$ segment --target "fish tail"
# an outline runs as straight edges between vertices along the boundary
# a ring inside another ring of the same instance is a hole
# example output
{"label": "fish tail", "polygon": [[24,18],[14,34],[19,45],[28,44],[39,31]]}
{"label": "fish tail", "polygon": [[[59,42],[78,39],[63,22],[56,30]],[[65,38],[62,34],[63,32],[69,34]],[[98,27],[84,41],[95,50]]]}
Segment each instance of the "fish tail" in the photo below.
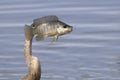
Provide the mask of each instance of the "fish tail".
{"label": "fish tail", "polygon": [[26,40],[27,38],[28,40],[33,38],[33,34],[32,27],[28,25],[25,25],[24,28],[25,36]]}

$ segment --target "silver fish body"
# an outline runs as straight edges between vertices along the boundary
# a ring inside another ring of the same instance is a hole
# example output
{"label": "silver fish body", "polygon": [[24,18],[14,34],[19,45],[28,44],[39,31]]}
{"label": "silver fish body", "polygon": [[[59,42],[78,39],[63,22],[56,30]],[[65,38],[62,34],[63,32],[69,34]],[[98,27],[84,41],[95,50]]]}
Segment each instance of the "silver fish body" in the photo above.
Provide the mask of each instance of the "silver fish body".
{"label": "silver fish body", "polygon": [[43,40],[48,37],[53,36],[54,37],[52,41],[56,41],[58,38],[58,36],[66,34],[71,32],[72,30],[72,26],[70,26],[63,22],[59,20],[58,19],[56,16],[44,16],[46,17],[39,18],[34,20],[33,24],[31,25],[33,30],[33,34],[38,36],[36,36],[36,40],[40,41],[38,40]]}

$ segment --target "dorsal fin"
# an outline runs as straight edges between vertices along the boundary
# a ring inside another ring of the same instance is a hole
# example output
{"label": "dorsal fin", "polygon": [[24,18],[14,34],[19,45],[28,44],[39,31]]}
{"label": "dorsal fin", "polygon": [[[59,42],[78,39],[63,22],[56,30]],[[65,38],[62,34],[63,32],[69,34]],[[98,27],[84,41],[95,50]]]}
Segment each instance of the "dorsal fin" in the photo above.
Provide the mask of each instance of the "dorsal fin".
{"label": "dorsal fin", "polygon": [[54,15],[49,15],[51,16],[45,16],[41,18],[34,19],[33,22],[32,26],[35,28],[36,27],[40,24],[48,22],[51,22],[58,21],[58,17]]}
{"label": "dorsal fin", "polygon": [[54,21],[58,21],[58,17],[53,15],[54,16],[47,16],[40,18],[34,19],[34,21],[32,22],[37,23],[42,23]]}

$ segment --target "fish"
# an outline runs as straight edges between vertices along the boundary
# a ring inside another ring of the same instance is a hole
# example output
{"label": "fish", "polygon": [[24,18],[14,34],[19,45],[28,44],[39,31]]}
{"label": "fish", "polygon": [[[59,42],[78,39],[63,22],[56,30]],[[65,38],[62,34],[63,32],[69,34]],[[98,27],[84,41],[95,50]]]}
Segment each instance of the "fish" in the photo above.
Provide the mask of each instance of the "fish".
{"label": "fish", "polygon": [[70,33],[71,31],[72,33],[73,27],[59,20],[57,16],[53,15],[49,15],[51,16],[45,16],[40,18],[34,19],[32,25],[31,23],[33,35],[36,35],[36,40],[38,41],[43,40],[48,37],[53,37],[52,43],[53,42],[57,41],[59,36]]}

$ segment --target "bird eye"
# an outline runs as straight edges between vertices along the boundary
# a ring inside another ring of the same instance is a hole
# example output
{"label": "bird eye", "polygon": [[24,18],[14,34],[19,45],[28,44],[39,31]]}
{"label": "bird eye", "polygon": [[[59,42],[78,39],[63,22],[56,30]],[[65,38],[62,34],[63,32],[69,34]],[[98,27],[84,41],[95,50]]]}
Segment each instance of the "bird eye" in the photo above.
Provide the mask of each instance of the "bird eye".
{"label": "bird eye", "polygon": [[65,28],[67,28],[67,25],[62,26]]}

